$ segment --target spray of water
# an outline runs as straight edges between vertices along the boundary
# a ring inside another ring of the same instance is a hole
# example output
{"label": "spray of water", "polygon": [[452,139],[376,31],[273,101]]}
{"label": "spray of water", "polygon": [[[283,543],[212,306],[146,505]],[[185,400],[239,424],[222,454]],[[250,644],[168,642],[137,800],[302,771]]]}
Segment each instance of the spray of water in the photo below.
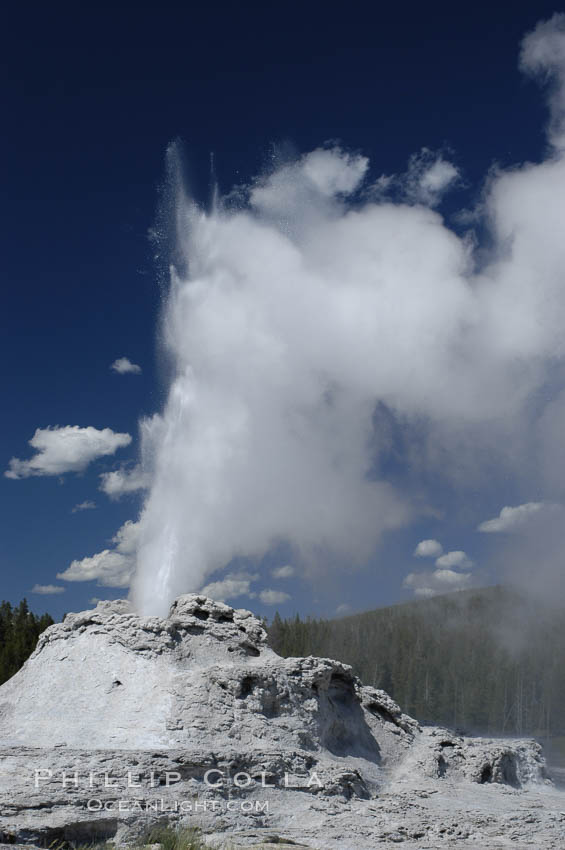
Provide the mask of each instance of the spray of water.
{"label": "spray of water", "polygon": [[[142,423],[143,463],[152,483],[141,517],[133,598],[142,612],[162,614],[176,594],[199,589],[211,574],[237,556],[262,557],[278,540],[290,541],[305,570],[330,560],[352,566],[368,559],[384,532],[402,526],[427,508],[422,483],[430,471],[472,485],[494,462],[517,471],[514,450],[528,445],[537,455],[536,469],[564,467],[556,448],[545,460],[542,435],[563,423],[565,292],[565,159],[565,49],[564,16],[556,16],[525,38],[522,54],[523,69],[552,75],[550,150],[544,162],[494,174],[489,179],[481,206],[481,224],[489,229],[490,255],[478,265],[472,233],[451,230],[433,207],[458,178],[458,170],[443,158],[426,152],[414,157],[404,178],[371,180],[367,158],[337,147],[317,149],[292,161],[280,162],[267,174],[203,211],[177,187],[174,265],[161,328],[173,372],[164,412]],[[391,442],[389,421],[402,427],[412,486],[401,486],[385,473]]]}

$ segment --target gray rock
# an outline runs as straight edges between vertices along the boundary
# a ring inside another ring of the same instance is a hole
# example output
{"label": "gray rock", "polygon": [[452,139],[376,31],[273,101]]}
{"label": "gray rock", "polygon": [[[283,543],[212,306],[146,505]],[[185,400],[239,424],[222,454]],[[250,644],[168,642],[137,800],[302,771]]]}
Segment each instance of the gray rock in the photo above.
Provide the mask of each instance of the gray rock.
{"label": "gray rock", "polygon": [[[349,667],[331,659],[278,657],[268,645],[263,624],[248,611],[238,610],[195,594],[178,598],[166,619],[139,617],[126,602],[102,602],[94,610],[70,615],[44,632],[30,660],[0,691],[1,772],[0,779],[0,840],[47,844],[60,840],[87,841],[110,838],[117,841],[138,838],[151,823],[166,820],[202,825],[213,844],[229,838],[244,845],[269,838],[270,831],[314,847],[374,847],[376,841],[432,846],[424,842],[458,832],[458,845],[486,828],[478,824],[475,804],[466,819],[442,813],[451,788],[471,790],[483,800],[504,799],[501,794],[523,794],[526,786],[554,793],[544,785],[544,763],[538,746],[531,741],[494,741],[462,738],[442,729],[421,728],[385,692],[362,686]],[[446,826],[447,833],[436,832],[445,818],[460,826]],[[551,828],[557,834],[563,822],[558,818]],[[511,827],[519,836],[520,822]]]}

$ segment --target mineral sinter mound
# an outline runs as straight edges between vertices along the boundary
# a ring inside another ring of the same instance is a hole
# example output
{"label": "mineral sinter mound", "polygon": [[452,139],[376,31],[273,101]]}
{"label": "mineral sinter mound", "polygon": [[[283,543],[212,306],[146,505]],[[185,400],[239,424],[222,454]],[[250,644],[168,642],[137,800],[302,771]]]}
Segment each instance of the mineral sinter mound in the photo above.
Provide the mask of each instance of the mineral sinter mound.
{"label": "mineral sinter mound", "polygon": [[[190,821],[208,830],[243,836],[267,834],[271,827],[309,842],[309,846],[370,847],[379,830],[386,836],[392,808],[382,805],[387,797],[398,802],[407,788],[430,789],[433,783],[508,787],[513,793],[533,782],[543,783],[544,765],[538,745],[530,741],[500,741],[460,737],[440,728],[422,728],[383,691],[362,685],[349,667],[332,659],[278,657],[268,645],[263,624],[251,614],[198,595],[183,595],[175,601],[166,619],[138,616],[126,601],[102,602],[93,610],[72,615],[43,632],[36,650],[19,673],[0,688],[0,719],[2,774],[0,785],[0,825],[5,841],[49,842],[56,840],[128,839],[156,820]],[[350,818],[355,811],[355,823],[344,828],[357,833],[350,846],[327,826],[330,814]],[[419,848],[434,825],[430,823],[417,837]]]}

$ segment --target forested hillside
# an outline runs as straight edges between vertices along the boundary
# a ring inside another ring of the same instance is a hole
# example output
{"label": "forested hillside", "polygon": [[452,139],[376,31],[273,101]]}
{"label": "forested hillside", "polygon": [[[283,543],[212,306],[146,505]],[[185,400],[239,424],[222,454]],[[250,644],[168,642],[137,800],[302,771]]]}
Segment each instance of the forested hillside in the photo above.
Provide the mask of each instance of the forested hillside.
{"label": "forested hillside", "polygon": [[365,683],[387,690],[405,711],[425,723],[441,724],[476,732],[547,736],[565,734],[565,613],[533,603],[507,588],[494,587],[473,591],[464,591],[380,609],[335,620],[282,620],[277,614],[269,628],[272,645],[283,656],[310,654],[336,658],[350,664]]}
{"label": "forested hillside", "polygon": [[[283,656],[315,655],[336,658],[350,664],[365,683],[387,690],[405,710],[424,723],[444,724],[474,733],[550,736],[565,736],[565,611],[534,603],[506,587],[481,588],[383,608],[335,620],[294,619],[284,620],[277,614],[268,629],[273,648]],[[41,632],[55,621],[47,614],[39,617],[30,612],[25,599],[16,607],[0,602],[0,684],[12,676],[32,653]]]}
{"label": "forested hillside", "polygon": [[6,601],[0,602],[0,685],[17,672],[35,648],[39,636],[44,629],[53,624],[54,620],[47,613],[39,617],[29,611],[27,602],[24,598],[17,607],[13,607]]}

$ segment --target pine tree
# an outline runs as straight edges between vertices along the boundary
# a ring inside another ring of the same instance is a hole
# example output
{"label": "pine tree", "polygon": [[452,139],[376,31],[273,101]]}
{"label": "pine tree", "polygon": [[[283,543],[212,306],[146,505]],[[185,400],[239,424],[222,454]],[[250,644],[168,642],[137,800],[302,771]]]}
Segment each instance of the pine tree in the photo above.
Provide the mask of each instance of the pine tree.
{"label": "pine tree", "polygon": [[31,612],[25,597],[15,609],[6,601],[0,603],[0,684],[6,681],[17,672],[34,650],[39,636],[48,627],[55,622],[48,613],[38,617]]}
{"label": "pine tree", "polygon": [[537,607],[508,588],[494,587],[480,590],[464,591],[333,620],[302,620],[298,615],[286,621],[277,614],[269,628],[273,649],[283,656],[310,654],[335,658],[351,665],[363,682],[386,690],[407,711],[423,722],[457,727],[486,734],[529,734],[546,737],[565,734],[565,616],[563,612]]}

